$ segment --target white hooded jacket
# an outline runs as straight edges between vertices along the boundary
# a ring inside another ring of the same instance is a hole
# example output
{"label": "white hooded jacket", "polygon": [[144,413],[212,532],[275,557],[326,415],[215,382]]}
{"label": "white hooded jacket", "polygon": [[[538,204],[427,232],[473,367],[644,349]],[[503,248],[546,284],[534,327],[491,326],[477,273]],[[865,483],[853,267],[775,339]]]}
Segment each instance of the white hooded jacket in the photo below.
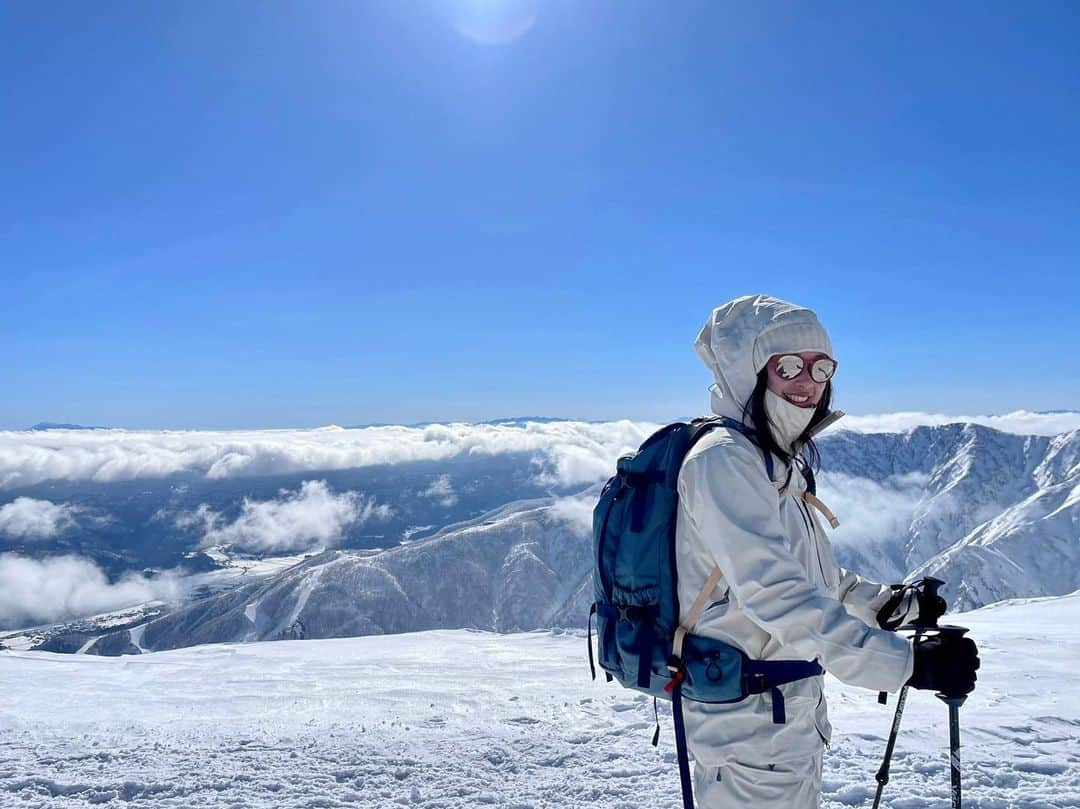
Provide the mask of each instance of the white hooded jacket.
{"label": "white hooded jacket", "polygon": [[[719,566],[722,577],[690,632],[734,644],[752,658],[768,660],[815,660],[842,681],[875,690],[896,691],[911,676],[912,645],[901,636],[877,628],[876,613],[890,597],[889,587],[872,583],[838,567],[829,542],[814,512],[801,497],[807,483],[795,468],[785,489],[789,468],[774,456],[774,479],[769,480],[761,450],[739,431],[714,427],[687,455],[678,478],[679,506],[676,541],[679,600],[683,622],[713,568]],[[714,767],[735,763],[764,765],[800,760],[817,754],[831,735],[820,676],[783,685],[787,723],[774,725],[770,694],[751,695],[740,702],[720,705],[684,702],[688,746],[699,766]],[[767,296],[747,296],[717,309],[699,336],[696,348],[716,378],[712,406],[715,413],[743,422],[743,406],[754,388],[757,367],[772,353],[815,349],[798,343],[803,332],[824,333],[813,312]],[[785,335],[797,344],[783,346]]]}

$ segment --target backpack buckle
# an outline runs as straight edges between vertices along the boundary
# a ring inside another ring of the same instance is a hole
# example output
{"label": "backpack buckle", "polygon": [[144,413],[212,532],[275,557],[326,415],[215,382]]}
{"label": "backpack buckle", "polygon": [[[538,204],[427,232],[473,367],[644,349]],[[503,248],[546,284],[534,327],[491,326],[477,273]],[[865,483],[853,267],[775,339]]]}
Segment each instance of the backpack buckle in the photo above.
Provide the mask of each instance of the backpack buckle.
{"label": "backpack buckle", "polygon": [[769,689],[769,685],[768,680],[765,674],[761,672],[757,672],[749,675],[744,675],[746,680],[746,692],[753,694],[763,693]]}
{"label": "backpack buckle", "polygon": [[638,621],[644,614],[645,610],[637,605],[614,605],[618,611],[620,621],[624,620],[632,623]]}

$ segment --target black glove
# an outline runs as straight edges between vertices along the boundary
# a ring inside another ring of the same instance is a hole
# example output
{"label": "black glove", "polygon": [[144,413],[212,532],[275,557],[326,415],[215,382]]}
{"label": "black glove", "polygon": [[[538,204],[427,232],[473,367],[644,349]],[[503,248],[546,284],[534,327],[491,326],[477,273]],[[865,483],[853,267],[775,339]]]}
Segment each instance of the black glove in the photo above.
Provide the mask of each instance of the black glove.
{"label": "black glove", "polygon": [[936,594],[931,595],[921,590],[917,590],[918,614],[918,623],[925,625],[931,625],[936,626],[938,620],[947,612],[948,606],[944,598]]}
{"label": "black glove", "polygon": [[981,666],[975,644],[970,638],[944,633],[919,640],[915,644],[913,674],[907,683],[914,688],[937,691],[949,697],[957,697],[969,694],[974,688],[977,669]]}

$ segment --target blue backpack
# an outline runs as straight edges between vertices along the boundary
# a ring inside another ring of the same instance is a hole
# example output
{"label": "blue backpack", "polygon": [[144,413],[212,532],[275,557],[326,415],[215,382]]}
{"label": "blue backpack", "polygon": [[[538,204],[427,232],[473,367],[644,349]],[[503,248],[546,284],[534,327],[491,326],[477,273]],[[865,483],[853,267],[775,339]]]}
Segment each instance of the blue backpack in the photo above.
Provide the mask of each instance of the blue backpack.
{"label": "blue backpack", "polygon": [[[617,474],[606,483],[593,513],[595,601],[589,612],[588,650],[591,673],[596,677],[592,638],[592,619],[596,618],[598,661],[607,679],[652,696],[656,699],[671,699],[684,807],[692,809],[693,805],[681,699],[712,703],[736,702],[752,694],[771,692],[774,722],[785,722],[783,698],[777,686],[823,672],[817,662],[752,660],[737,647],[680,629],[675,544],[678,505],[677,478],[685,456],[698,440],[718,425],[739,431],[756,443],[753,430],[729,418],[710,418],[668,425],[650,436],[634,454],[623,456],[617,461]],[[715,586],[719,571],[715,571],[695,605],[698,611]],[[766,473],[772,478],[772,457],[763,451]],[[658,744],[659,721],[651,743]]]}

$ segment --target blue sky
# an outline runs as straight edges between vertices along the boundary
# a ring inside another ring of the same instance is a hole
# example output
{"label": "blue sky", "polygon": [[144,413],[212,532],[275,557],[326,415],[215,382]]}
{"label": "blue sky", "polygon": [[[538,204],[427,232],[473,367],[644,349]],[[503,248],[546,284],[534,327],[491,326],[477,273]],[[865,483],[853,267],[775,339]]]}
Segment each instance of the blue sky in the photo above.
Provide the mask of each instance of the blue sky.
{"label": "blue sky", "polygon": [[837,401],[852,413],[926,409],[960,414],[1080,407],[1080,226],[1080,8],[1072,2],[910,4],[460,0],[433,2],[42,3],[12,0],[0,6],[0,264],[6,306],[0,324],[0,427],[24,427],[44,419],[133,427],[228,428],[492,418],[511,415],[666,419],[703,410],[709,378],[691,344],[712,306],[760,290],[812,306],[830,329],[838,356]]}

